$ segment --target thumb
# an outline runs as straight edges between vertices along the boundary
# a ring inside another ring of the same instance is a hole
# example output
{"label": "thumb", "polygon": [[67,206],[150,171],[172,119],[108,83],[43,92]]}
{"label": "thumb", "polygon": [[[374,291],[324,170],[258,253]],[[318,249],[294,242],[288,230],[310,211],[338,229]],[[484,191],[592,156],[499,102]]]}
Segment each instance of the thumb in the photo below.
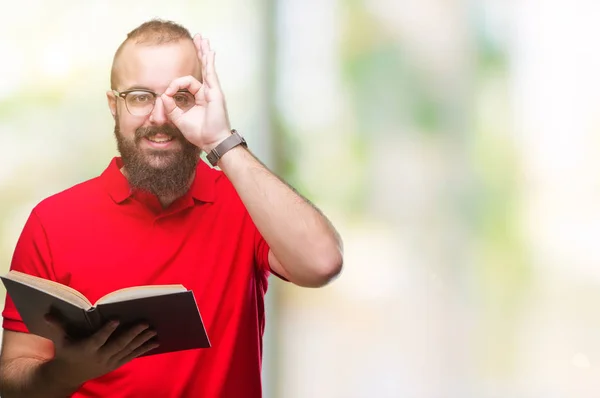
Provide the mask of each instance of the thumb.
{"label": "thumb", "polygon": [[179,107],[177,107],[173,98],[163,93],[161,97],[165,111],[169,119],[174,122],[180,118],[183,112]]}
{"label": "thumb", "polygon": [[66,333],[62,324],[56,317],[50,314],[45,314],[44,318],[48,327],[49,334],[50,334],[49,338],[56,344],[61,344],[66,338]]}

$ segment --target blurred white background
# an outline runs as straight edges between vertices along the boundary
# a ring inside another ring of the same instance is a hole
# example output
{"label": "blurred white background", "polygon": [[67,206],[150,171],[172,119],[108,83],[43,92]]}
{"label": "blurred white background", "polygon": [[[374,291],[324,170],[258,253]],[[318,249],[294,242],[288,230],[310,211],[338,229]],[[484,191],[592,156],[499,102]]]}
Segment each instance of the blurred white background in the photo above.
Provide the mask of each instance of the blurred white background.
{"label": "blurred white background", "polygon": [[117,152],[105,98],[113,53],[130,29],[153,17],[172,19],[210,38],[217,53],[217,69],[228,100],[231,120],[261,158],[322,209],[339,229],[345,241],[346,259],[343,275],[328,287],[317,290],[300,289],[273,279],[269,293],[264,378],[267,397],[303,398],[592,397],[600,390],[600,314],[595,307],[600,298],[600,183],[600,51],[598,47],[600,4],[592,1],[528,0],[360,0],[182,1],[40,1],[4,2],[0,7],[0,141],[0,272],[7,271],[17,238],[32,207],[44,197],[99,174]]}

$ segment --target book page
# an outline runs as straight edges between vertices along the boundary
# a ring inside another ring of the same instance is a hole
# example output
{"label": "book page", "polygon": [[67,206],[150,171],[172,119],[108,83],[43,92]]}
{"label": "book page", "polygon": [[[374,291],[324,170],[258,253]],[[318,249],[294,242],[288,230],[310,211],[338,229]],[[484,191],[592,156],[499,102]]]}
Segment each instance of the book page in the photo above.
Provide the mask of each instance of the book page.
{"label": "book page", "polygon": [[157,296],[188,291],[183,285],[149,285],[147,286],[139,286],[126,288],[115,291],[104,296],[97,301],[97,304],[104,304],[125,301],[140,298]]}
{"label": "book page", "polygon": [[12,269],[5,277],[33,288],[47,293],[86,310],[93,306],[85,296],[76,290],[70,287],[51,280],[46,279],[23,273]]}

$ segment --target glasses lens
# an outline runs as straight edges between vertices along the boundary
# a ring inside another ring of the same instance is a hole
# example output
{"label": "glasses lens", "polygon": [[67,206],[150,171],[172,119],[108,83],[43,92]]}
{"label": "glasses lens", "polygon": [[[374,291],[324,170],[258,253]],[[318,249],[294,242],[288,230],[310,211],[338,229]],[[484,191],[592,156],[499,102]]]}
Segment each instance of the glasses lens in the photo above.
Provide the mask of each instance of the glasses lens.
{"label": "glasses lens", "polygon": [[150,113],[154,107],[155,99],[154,95],[150,93],[143,91],[134,91],[128,93],[125,98],[128,111],[133,115],[140,116],[146,115]]}

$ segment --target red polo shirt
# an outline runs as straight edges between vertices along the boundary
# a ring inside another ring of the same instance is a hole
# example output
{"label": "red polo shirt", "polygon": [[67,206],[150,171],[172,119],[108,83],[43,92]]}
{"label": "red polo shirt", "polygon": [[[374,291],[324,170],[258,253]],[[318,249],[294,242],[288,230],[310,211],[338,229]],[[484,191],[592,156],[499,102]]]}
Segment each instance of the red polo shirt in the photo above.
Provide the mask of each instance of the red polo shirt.
{"label": "red polo shirt", "polygon": [[[190,397],[261,397],[261,365],[264,324],[264,295],[267,289],[269,247],[258,231],[229,180],[222,172],[210,168],[203,162],[199,163],[194,183],[188,193],[163,210],[154,196],[131,192],[127,181],[120,171],[121,161],[116,157],[101,175],[46,199],[34,208],[17,243],[11,268],[68,285],[84,294],[91,302],[116,289],[145,284],[182,284],[194,293],[212,345],[209,349],[192,350],[139,358],[104,376],[85,383],[73,397],[144,397],[181,398]],[[8,330],[27,332],[11,300],[7,297],[3,317],[3,327]]]}

